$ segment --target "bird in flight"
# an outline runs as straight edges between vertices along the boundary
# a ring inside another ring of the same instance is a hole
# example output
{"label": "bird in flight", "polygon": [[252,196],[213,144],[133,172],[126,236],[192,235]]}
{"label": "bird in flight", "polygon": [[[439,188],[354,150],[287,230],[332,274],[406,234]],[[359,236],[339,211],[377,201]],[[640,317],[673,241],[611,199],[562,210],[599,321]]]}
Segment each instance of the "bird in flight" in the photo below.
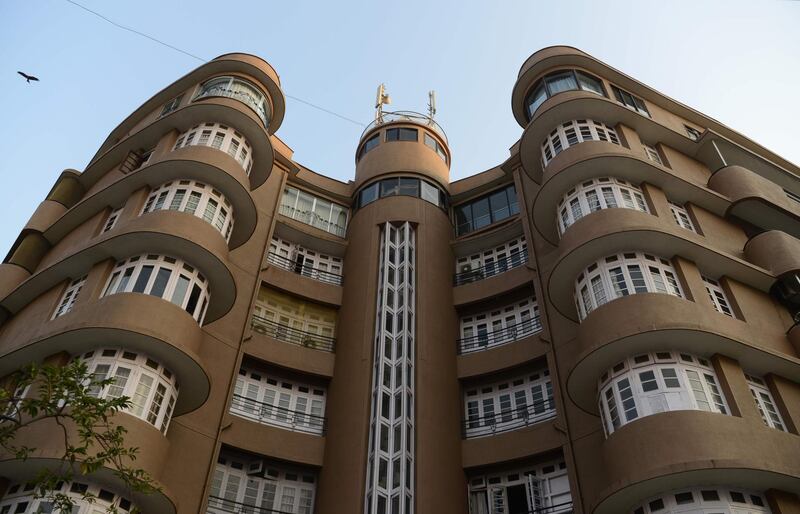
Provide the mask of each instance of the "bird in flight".
{"label": "bird in flight", "polygon": [[18,71],[18,74],[25,78],[27,83],[31,83],[31,81],[38,81],[40,80],[36,77],[31,75],[29,75],[21,71]]}

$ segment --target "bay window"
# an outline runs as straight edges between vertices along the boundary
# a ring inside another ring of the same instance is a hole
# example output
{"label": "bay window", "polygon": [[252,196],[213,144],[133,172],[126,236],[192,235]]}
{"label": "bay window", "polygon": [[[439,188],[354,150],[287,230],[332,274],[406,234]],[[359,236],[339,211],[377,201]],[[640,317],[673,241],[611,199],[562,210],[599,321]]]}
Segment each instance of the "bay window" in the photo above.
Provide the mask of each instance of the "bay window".
{"label": "bay window", "polygon": [[225,152],[235,159],[249,176],[253,163],[253,151],[251,146],[244,136],[232,128],[219,123],[205,123],[199,124],[180,134],[172,150],[192,146],[207,146]]}
{"label": "bay window", "polygon": [[609,177],[603,177],[585,181],[566,192],[557,208],[559,233],[563,234],[566,229],[578,220],[589,213],[608,208],[623,208],[637,210],[643,212],[650,213],[640,187],[620,179]]}
{"label": "bay window", "polygon": [[271,109],[266,94],[262,92],[260,88],[248,81],[239,77],[227,76],[223,76],[213,78],[202,84],[193,100],[194,101],[208,97],[226,97],[235,99],[245,104],[255,112],[264,124],[265,127],[269,125],[271,114]]}
{"label": "bay window", "polygon": [[205,314],[209,299],[209,288],[207,280],[196,268],[181,260],[167,256],[147,254],[132,257],[117,264],[113,270],[104,290],[103,296],[121,293],[141,293],[159,297],[171,302],[185,310],[201,324]]}
{"label": "bay window", "polygon": [[232,205],[221,192],[208,185],[193,180],[179,180],[165,183],[151,192],[146,201],[141,214],[162,210],[171,210],[191,214],[202,219],[211,225],[229,241],[234,221]]}
{"label": "bay window", "polygon": [[558,126],[546,137],[541,146],[543,166],[547,166],[551,160],[565,149],[583,142],[596,141],[608,142],[621,146],[620,140],[614,128],[604,123],[588,119],[580,119],[566,122]]}
{"label": "bay window", "polygon": [[526,97],[525,102],[527,118],[530,120],[540,105],[549,98],[561,92],[570,91],[581,90],[597,94],[601,96],[606,96],[605,90],[600,79],[585,72],[571,69],[569,70],[562,70],[551,73],[538,81],[530,91]]}
{"label": "bay window", "polygon": [[601,376],[598,385],[598,396],[599,408],[606,434],[610,434],[622,426],[640,418],[666,411],[697,410],[728,414],[728,408],[714,370],[709,361],[703,358],[681,352],[662,351],[637,355],[623,360]]}

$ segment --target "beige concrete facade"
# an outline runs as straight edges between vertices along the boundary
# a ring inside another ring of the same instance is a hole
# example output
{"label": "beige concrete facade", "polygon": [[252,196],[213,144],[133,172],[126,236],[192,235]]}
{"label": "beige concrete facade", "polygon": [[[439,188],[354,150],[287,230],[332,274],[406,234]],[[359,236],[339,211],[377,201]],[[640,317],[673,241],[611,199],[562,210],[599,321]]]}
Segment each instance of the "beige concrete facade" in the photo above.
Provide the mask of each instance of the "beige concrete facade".
{"label": "beige concrete facade", "polygon": [[[522,66],[510,100],[522,133],[504,164],[450,183],[450,147],[441,129],[424,116],[391,115],[369,126],[359,142],[352,182],[342,183],[304,168],[276,135],[286,110],[279,77],[269,63],[248,54],[226,54],[194,70],[157,93],[113,130],[84,171],[65,170],[33,213],[0,267],[0,377],[29,362],[80,356],[132,369],[131,380],[147,375],[172,386],[174,404],[168,408],[147,386],[143,408],[116,416],[142,454],[137,463],[161,484],[161,493],[129,498],[148,514],[248,512],[271,514],[663,514],[669,512],[800,513],[800,333],[795,325],[800,305],[800,169],[743,136],[573,47],[550,47],[534,53]],[[396,304],[403,316],[413,314],[412,346],[385,357],[398,363],[377,379],[387,312],[378,312],[383,273],[382,230],[408,222],[414,233],[414,302]],[[19,436],[38,450],[27,463],[0,454],[0,508],[20,495],[13,487],[58,457],[57,427],[42,422]],[[379,393],[403,383],[411,402],[400,421],[410,427],[379,429],[389,419]],[[693,490],[692,507],[655,509],[651,499]],[[84,480],[122,495],[125,491],[108,469]],[[400,444],[412,458],[405,474],[391,454]],[[574,86],[553,93],[547,81],[558,73]],[[724,504],[731,490],[747,492],[746,505]],[[721,492],[719,503],[701,503],[700,490]],[[411,359],[413,371],[401,381],[399,359]],[[289,299],[285,305],[269,303],[263,289]],[[335,311],[331,322],[314,313]],[[512,197],[498,193],[513,184]]]}

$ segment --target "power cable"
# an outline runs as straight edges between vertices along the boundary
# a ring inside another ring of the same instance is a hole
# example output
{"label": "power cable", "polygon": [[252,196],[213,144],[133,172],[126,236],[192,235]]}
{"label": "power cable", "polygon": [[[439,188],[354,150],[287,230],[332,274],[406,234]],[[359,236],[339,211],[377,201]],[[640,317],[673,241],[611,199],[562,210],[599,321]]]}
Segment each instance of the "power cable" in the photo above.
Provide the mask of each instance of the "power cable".
{"label": "power cable", "polygon": [[[73,0],[64,0],[67,2],[91,14],[116,27],[142,37],[204,63],[210,62],[209,60],[198,56],[138,30],[118,23],[102,14],[87,7]],[[366,125],[353,119],[295,96],[284,93],[286,97],[326,113],[362,127]]]}

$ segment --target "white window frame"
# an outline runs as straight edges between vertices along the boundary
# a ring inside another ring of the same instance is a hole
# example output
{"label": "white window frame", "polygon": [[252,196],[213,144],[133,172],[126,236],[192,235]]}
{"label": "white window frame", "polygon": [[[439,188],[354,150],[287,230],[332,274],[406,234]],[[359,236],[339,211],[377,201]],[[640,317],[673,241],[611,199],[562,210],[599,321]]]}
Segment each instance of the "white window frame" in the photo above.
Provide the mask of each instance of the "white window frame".
{"label": "white window frame", "polygon": [[643,142],[642,144],[645,154],[649,160],[663,166],[664,164],[660,154],[657,149],[653,146]]}
{"label": "white window frame", "polygon": [[[258,299],[254,305],[254,312],[255,316],[265,319],[278,325],[277,332],[273,335],[281,340],[280,327],[284,327],[327,338],[333,338],[336,331],[336,319],[335,315],[330,319],[320,318],[316,313],[312,314],[302,309],[298,310],[288,310],[286,304]],[[304,301],[291,302],[288,307],[299,307]],[[258,331],[258,325],[254,326]]]}
{"label": "white window frame", "polygon": [[620,140],[614,128],[604,123],[589,119],[568,121],[558,126],[546,137],[541,146],[543,168],[547,166],[552,159],[567,148],[583,142],[592,141],[605,141],[621,146]]}
{"label": "white window frame", "polygon": [[730,411],[715,371],[707,359],[680,352],[663,351],[637,355],[623,360],[602,375],[598,382],[598,401],[606,436],[610,435],[620,427],[639,419],[662,412],[686,410],[701,410],[729,415]]}
{"label": "white window frame", "polygon": [[187,213],[204,220],[221,233],[225,240],[229,242],[234,224],[234,210],[232,205],[223,194],[209,185],[191,180],[175,180],[163,184],[151,191],[139,216],[152,212],[163,210],[169,210]]}
{"label": "white window frame", "polygon": [[683,298],[683,294],[678,276],[672,264],[666,259],[642,252],[626,252],[612,255],[589,265],[575,280],[575,300],[579,317],[581,321],[598,307],[615,299],[633,294],[646,293],[663,293]]}
{"label": "white window frame", "polygon": [[642,189],[638,186],[624,180],[612,177],[601,177],[584,181],[566,192],[557,207],[557,215],[559,235],[563,235],[567,228],[586,215],[600,210],[612,208],[625,208],[650,213]]}
{"label": "white window frame", "polygon": [[122,348],[101,348],[83,354],[77,358],[83,361],[96,380],[103,380],[114,377],[114,383],[107,385],[100,390],[93,391],[93,395],[104,398],[114,398],[127,395],[131,400],[131,405],[123,411],[147,422],[166,435],[179,391],[177,376],[159,362],[145,354],[137,351],[129,351]]}
{"label": "white window frame", "polygon": [[703,275],[702,279],[710,300],[713,306],[716,311],[731,317],[735,317],[732,306],[724,290],[719,282]]}
{"label": "white window frame", "polygon": [[483,475],[473,475],[468,478],[469,510],[470,514],[503,514],[507,513],[508,499],[507,488],[525,486],[529,511],[551,514],[565,514],[573,512],[573,507],[566,464],[562,458],[519,468]]}
{"label": "white window frame", "polygon": [[[235,511],[248,512],[263,509],[268,512],[284,512],[292,514],[313,514],[316,491],[316,476],[310,471],[286,467],[261,459],[222,454],[219,458],[212,478],[208,508],[208,514],[228,514]],[[236,509],[241,506],[241,510]]]}
{"label": "white window frame", "polygon": [[415,351],[416,260],[415,229],[409,221],[396,224],[388,222],[381,226],[380,239],[379,285],[376,303],[375,346],[372,382],[372,396],[364,506],[364,514],[379,514],[391,512],[397,514],[413,514],[415,486],[415,373],[414,369]]}
{"label": "white window frame", "polygon": [[184,93],[181,93],[164,104],[160,113],[159,118],[164,116],[172,112],[177,109],[180,105],[182,100],[185,95]]}
{"label": "white window frame", "polygon": [[267,96],[260,87],[249,81],[237,76],[217,76],[206,81],[197,88],[197,91],[192,100],[193,101],[206,97],[224,97],[236,99],[249,107],[257,114],[264,124],[265,128],[269,125],[272,114],[271,111],[271,105]]}
{"label": "white window frame", "polygon": [[[119,495],[114,492],[91,483],[73,481],[60,484],[58,489],[49,491],[43,496],[34,487],[32,483],[13,483],[8,486],[5,496],[0,501],[0,514],[13,514],[17,512],[34,513],[47,513],[54,512],[52,502],[49,501],[50,493],[64,495],[70,498],[74,504],[70,514],[93,514],[104,513],[113,511],[122,513],[134,511],[134,506],[130,500]],[[85,499],[85,494],[94,498],[91,502]]]}
{"label": "white window frame", "polygon": [[697,233],[696,229],[689,213],[685,206],[670,201],[669,204],[670,211],[676,224],[680,227],[687,230]]}
{"label": "white window frame", "polygon": [[277,236],[273,236],[270,244],[269,253],[279,257],[275,258],[267,257],[269,262],[285,270],[294,272],[320,281],[337,285],[342,285],[341,277],[343,270],[344,263],[342,258],[325,254],[285,240]]}
{"label": "white window frame", "polygon": [[538,303],[534,295],[530,297],[507,305],[481,312],[460,317],[460,352],[465,353],[484,350],[512,342],[542,331]]}
{"label": "white window frame", "polygon": [[787,431],[786,425],[775,402],[771,391],[763,379],[749,374],[745,374],[749,389],[753,397],[755,405],[761,416],[764,422],[768,427],[783,431]]}
{"label": "white window frame", "polygon": [[553,418],[555,414],[555,404],[549,370],[545,366],[504,380],[481,383],[464,389],[464,438],[471,438],[491,435],[532,425]]}
{"label": "white window frame", "polygon": [[462,280],[461,284],[490,277],[504,272],[522,265],[527,264],[528,258],[527,242],[524,235],[494,247],[486,249],[474,254],[458,258],[456,262],[456,274],[461,275],[469,272],[470,276]]}
{"label": "white window frame", "polygon": [[234,390],[234,397],[230,409],[233,414],[253,420],[259,423],[296,431],[323,435],[325,427],[324,423],[326,396],[326,388],[303,383],[269,372],[243,367],[239,370]]}
{"label": "white window frame", "polygon": [[245,137],[233,128],[219,123],[203,123],[194,126],[179,135],[172,149],[173,151],[190,146],[204,146],[213,148],[228,154],[236,160],[249,177],[253,164],[253,152],[252,147]]}
{"label": "white window frame", "polygon": [[[674,490],[649,498],[629,511],[632,514],[680,514],[703,513],[726,514],[772,514],[767,501],[762,493],[733,488],[714,486],[707,487],[694,487]],[[676,496],[682,496],[680,504]],[[691,493],[691,500],[685,497]]]}
{"label": "white window frame", "polygon": [[111,230],[115,227],[125,206],[112,210],[107,217],[101,230],[100,234],[107,232]]}
{"label": "white window frame", "polygon": [[[102,297],[114,294],[135,292],[157,296],[176,305],[185,310],[202,325],[210,297],[208,282],[196,267],[192,266],[184,261],[172,257],[152,254],[142,254],[118,263],[112,271],[107,282]],[[161,273],[161,277],[168,277],[162,291],[154,291],[160,270],[169,271],[168,275]],[[142,279],[143,285],[139,284],[141,291],[133,291],[145,268],[149,269],[149,276],[146,280]],[[197,287],[198,294],[194,307],[190,305],[190,299]],[[181,295],[182,288],[179,284],[186,284],[186,288]],[[179,282],[181,278],[185,279]]]}
{"label": "white window frame", "polygon": [[87,277],[85,274],[84,276],[71,281],[62,295],[52,316],[51,319],[54,319],[63,315],[71,311],[86,281]]}
{"label": "white window frame", "polygon": [[[345,236],[349,214],[347,207],[317,196],[291,186],[286,186],[281,199],[280,214],[303,223],[341,237]],[[301,199],[308,204],[308,209],[302,210],[299,204]],[[323,206],[321,212],[317,213],[317,206]],[[344,214],[343,220],[338,219]],[[325,207],[326,202],[329,206]]]}

